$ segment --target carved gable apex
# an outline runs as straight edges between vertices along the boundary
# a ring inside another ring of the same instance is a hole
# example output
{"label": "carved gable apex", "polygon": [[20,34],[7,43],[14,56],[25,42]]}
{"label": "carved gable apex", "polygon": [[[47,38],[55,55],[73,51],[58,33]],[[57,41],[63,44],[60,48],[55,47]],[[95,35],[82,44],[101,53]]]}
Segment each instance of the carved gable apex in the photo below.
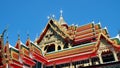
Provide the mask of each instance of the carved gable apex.
{"label": "carved gable apex", "polygon": [[61,36],[60,36],[50,27],[47,31],[40,43],[40,45],[45,44],[50,44],[54,42],[55,44],[55,42],[63,40]]}
{"label": "carved gable apex", "polygon": [[[59,25],[60,24],[56,24],[59,23],[54,20],[50,20],[44,30],[41,34],[40,37],[36,40],[38,41],[36,41],[38,45],[40,45],[42,41],[43,40],[45,40],[43,38],[47,35],[51,33],[54,32],[52,33],[59,36],[57,37],[60,37],[65,40],[70,42],[70,41],[74,40],[62,29]],[[51,34],[51,35],[52,35],[53,34]]]}

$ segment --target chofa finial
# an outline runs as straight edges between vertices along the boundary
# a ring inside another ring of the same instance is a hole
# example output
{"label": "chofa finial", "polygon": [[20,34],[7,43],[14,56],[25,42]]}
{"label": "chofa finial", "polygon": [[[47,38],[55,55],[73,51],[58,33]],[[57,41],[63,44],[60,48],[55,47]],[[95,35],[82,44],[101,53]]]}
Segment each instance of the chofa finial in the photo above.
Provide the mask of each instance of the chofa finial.
{"label": "chofa finial", "polygon": [[6,26],[6,27],[3,31],[1,37],[4,37],[4,35],[8,28],[8,26]]}
{"label": "chofa finial", "polygon": [[8,43],[8,31],[7,34],[6,40]]}
{"label": "chofa finial", "polygon": [[50,19],[50,16],[47,16],[47,19]]}
{"label": "chofa finial", "polygon": [[52,17],[55,18],[55,15],[53,13]]}

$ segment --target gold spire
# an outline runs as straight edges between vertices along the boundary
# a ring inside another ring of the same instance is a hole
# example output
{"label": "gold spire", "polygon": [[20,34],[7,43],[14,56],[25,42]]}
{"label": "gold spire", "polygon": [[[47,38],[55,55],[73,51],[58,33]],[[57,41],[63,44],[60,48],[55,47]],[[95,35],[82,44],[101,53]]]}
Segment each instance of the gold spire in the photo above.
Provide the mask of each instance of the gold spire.
{"label": "gold spire", "polygon": [[59,22],[61,25],[66,24],[66,23],[63,17],[63,12],[64,11],[60,10],[60,15]]}

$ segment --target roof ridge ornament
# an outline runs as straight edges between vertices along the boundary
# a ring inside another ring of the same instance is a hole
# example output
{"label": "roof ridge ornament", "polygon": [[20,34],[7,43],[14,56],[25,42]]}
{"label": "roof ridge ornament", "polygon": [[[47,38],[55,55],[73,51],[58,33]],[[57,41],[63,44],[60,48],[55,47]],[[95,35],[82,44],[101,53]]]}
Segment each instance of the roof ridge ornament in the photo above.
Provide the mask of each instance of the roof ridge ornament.
{"label": "roof ridge ornament", "polygon": [[50,19],[50,16],[47,16],[47,19]]}
{"label": "roof ridge ornament", "polygon": [[47,16],[47,18],[48,20],[53,19],[55,19],[55,15],[53,13],[51,16],[51,14]]}
{"label": "roof ridge ornament", "polygon": [[55,18],[55,16],[56,15],[52,14],[52,18]]}
{"label": "roof ridge ornament", "polygon": [[119,39],[120,37],[120,31],[119,29],[118,33]]}
{"label": "roof ridge ornament", "polygon": [[99,24],[101,25],[101,22],[99,20],[98,23]]}
{"label": "roof ridge ornament", "polygon": [[104,28],[105,29],[107,29],[106,25]]}
{"label": "roof ridge ornament", "polygon": [[36,37],[34,41],[36,42],[38,39],[38,33],[36,33]]}
{"label": "roof ridge ornament", "polygon": [[118,30],[118,33],[115,38],[118,38],[120,41],[120,30]]}
{"label": "roof ridge ornament", "polygon": [[6,26],[6,27],[3,31],[1,35],[1,37],[4,37],[5,32],[8,30],[8,26]]}

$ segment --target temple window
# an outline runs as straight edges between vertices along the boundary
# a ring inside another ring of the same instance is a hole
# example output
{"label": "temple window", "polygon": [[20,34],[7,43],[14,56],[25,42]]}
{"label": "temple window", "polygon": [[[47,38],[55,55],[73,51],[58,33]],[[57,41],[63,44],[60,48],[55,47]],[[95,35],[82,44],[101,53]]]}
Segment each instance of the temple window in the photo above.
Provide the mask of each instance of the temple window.
{"label": "temple window", "polygon": [[65,43],[64,47],[65,48],[63,49],[68,48],[68,43]]}
{"label": "temple window", "polygon": [[47,50],[47,52],[50,52],[55,51],[55,46],[56,45],[53,44],[49,45],[49,46]]}
{"label": "temple window", "polygon": [[115,59],[113,54],[110,50],[109,53],[105,52],[102,52],[101,56],[102,55],[103,62],[107,63],[105,62],[115,61]]}
{"label": "temple window", "polygon": [[93,59],[92,57],[92,65],[96,65],[100,63],[99,60],[99,58],[98,57],[94,57]]}
{"label": "temple window", "polygon": [[58,50],[61,50],[61,48],[62,47],[58,46]]}

